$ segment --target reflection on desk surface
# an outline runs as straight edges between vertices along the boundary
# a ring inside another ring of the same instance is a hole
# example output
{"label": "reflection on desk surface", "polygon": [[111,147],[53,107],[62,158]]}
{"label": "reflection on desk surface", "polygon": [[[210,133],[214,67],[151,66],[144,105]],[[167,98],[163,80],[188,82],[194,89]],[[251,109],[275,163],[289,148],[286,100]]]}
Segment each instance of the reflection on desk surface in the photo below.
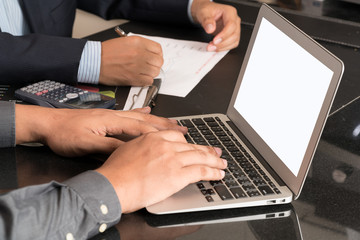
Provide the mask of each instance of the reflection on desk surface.
{"label": "reflection on desk surface", "polygon": [[[160,240],[183,239],[254,239],[262,239],[266,240],[279,239],[297,240],[302,239],[301,231],[297,215],[292,207],[289,203],[288,205],[265,207],[210,211],[165,215],[153,215],[143,210],[132,214],[124,215],[122,219],[116,228],[120,236],[121,240],[138,239]],[[103,239],[107,234],[103,234],[93,239]],[[111,238],[106,237],[106,239],[116,239],[114,234]]]}
{"label": "reflection on desk surface", "polygon": [[360,156],[360,98],[356,99],[336,112],[329,116],[323,133],[323,139],[335,145],[356,155]]}
{"label": "reflection on desk surface", "polygon": [[321,229],[334,239],[344,239],[351,240],[360,239],[360,210],[359,206],[360,192],[359,184],[360,182],[360,140],[359,136],[360,112],[360,99],[357,99],[333,114],[329,116],[321,140],[319,144],[314,158],[309,176],[304,186],[302,194],[299,200],[294,203],[296,209],[306,209],[305,213],[301,210],[299,216],[302,226]]}

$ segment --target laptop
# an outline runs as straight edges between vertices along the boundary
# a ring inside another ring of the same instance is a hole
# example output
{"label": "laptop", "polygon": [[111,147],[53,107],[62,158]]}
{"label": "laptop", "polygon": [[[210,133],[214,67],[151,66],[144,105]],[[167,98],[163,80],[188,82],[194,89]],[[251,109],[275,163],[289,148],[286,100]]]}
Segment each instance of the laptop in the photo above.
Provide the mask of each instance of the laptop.
{"label": "laptop", "polygon": [[147,208],[150,213],[162,214],[247,207],[290,203],[299,197],[302,188],[344,70],[343,62],[267,5],[263,4],[260,8],[252,34],[226,114],[212,114],[178,117],[178,122],[189,129],[186,139],[191,143],[216,146],[223,149],[222,158],[227,159],[228,165],[224,179],[217,181],[203,181],[191,184],[168,198]]}

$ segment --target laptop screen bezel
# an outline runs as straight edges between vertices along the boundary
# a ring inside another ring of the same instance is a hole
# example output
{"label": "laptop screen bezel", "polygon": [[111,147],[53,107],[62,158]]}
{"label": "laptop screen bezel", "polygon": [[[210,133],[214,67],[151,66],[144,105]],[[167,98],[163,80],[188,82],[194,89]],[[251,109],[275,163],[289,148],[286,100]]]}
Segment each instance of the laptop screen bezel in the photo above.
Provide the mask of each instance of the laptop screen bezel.
{"label": "laptop screen bezel", "polygon": [[[258,15],[249,44],[243,62],[231,100],[226,114],[263,158],[285,183],[293,193],[295,199],[299,196],[310,166],[323,130],[328,115],[337,90],[344,70],[344,66],[343,62],[295,26],[266,4],[263,4],[260,9]],[[330,69],[334,73],[332,78],[313,131],[308,145],[299,171],[296,177],[283,162],[260,137],[235,108],[234,105],[254,44],[261,22],[263,17],[279,29],[298,44]]]}

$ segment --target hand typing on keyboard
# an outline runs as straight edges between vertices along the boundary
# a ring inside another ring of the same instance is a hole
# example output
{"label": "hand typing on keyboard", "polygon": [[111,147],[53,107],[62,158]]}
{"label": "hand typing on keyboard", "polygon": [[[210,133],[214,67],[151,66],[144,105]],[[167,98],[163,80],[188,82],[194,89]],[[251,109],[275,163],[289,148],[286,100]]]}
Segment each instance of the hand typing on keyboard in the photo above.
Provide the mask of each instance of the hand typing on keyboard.
{"label": "hand typing on keyboard", "polygon": [[182,133],[178,131],[168,130],[145,134],[120,146],[97,171],[107,177],[112,184],[119,198],[123,212],[130,212],[156,203],[170,196],[183,188],[189,184],[203,180],[219,180],[223,178],[225,174],[223,170],[227,167],[227,161],[220,158],[221,154],[221,150],[217,148],[192,144],[187,143]]}
{"label": "hand typing on keyboard", "polygon": [[188,127],[188,132],[185,137],[188,143],[193,143],[203,145],[209,145],[222,149],[221,159],[222,158],[227,160],[228,166],[225,170],[225,177],[219,181],[210,181],[211,188],[206,187],[203,183],[198,183],[197,186],[208,202],[213,202],[214,200],[212,195],[218,194],[221,200],[228,200],[249,197],[254,197],[271,194],[279,194],[280,191],[266,174],[221,120],[219,117],[210,117],[200,118],[196,117],[191,119],[182,119],[179,121],[180,125]]}

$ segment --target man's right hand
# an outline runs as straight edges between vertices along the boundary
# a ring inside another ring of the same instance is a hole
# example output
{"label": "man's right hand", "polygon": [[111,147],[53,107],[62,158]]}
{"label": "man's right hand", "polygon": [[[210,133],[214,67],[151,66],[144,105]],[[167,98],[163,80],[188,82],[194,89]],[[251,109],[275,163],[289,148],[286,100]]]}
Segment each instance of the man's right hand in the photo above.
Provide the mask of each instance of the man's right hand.
{"label": "man's right hand", "polygon": [[116,86],[121,85],[142,86],[151,85],[155,77],[159,75],[161,67],[164,63],[162,49],[160,44],[145,38],[137,36],[129,36],[125,37],[117,38],[102,42],[101,66],[99,82],[104,85],[109,85]]}
{"label": "man's right hand", "polygon": [[227,162],[220,158],[221,150],[217,148],[191,144],[187,143],[182,133],[178,131],[170,130],[164,130],[150,133],[140,136],[120,146],[97,171],[104,175],[110,182],[113,186],[119,199],[123,213],[131,212],[152,205],[168,197],[177,192],[189,184],[202,180],[218,180],[224,178],[224,172],[222,169],[226,168]]}

